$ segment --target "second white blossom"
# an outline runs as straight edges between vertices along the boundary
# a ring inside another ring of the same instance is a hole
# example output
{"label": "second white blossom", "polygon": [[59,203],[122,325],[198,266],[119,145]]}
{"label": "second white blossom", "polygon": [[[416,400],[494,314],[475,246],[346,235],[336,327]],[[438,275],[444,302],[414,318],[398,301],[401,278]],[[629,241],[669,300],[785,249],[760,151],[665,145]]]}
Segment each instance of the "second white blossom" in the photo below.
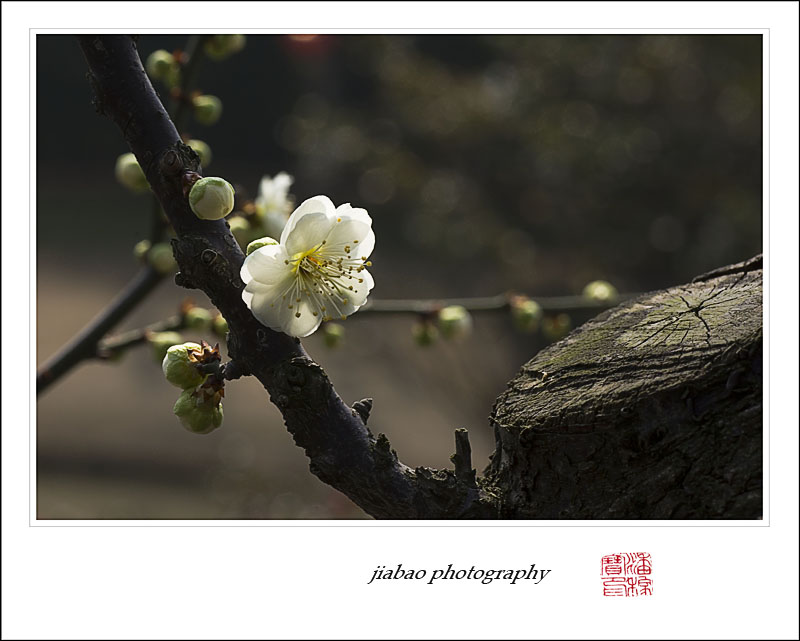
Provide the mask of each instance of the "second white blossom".
{"label": "second white blossom", "polygon": [[294,204],[294,199],[289,192],[291,186],[294,181],[293,177],[285,172],[280,172],[273,178],[267,175],[263,177],[259,185],[259,191],[254,203],[257,214],[267,236],[275,238],[279,237],[288,219]]}
{"label": "second white blossom", "polygon": [[336,207],[326,196],[317,196],[303,202],[290,216],[281,234],[279,244],[263,246],[248,255],[240,272],[245,285],[243,299],[257,319],[267,327],[297,337],[308,336],[316,330],[323,320],[345,318],[363,306],[375,282],[367,270],[369,257],[375,246],[375,236],[371,226],[372,221],[366,210],[346,204]]}

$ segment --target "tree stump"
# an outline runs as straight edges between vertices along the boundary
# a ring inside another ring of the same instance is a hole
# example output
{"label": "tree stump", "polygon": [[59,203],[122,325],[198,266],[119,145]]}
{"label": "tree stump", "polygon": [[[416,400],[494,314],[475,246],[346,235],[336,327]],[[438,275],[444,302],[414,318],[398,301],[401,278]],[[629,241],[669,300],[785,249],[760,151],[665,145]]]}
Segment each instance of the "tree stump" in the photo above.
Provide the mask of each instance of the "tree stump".
{"label": "tree stump", "polygon": [[499,499],[499,518],[558,519],[756,519],[762,517],[762,256],[697,277],[692,283],[640,296],[596,317],[528,362],[496,402],[490,419],[495,431],[497,445],[483,485]]}

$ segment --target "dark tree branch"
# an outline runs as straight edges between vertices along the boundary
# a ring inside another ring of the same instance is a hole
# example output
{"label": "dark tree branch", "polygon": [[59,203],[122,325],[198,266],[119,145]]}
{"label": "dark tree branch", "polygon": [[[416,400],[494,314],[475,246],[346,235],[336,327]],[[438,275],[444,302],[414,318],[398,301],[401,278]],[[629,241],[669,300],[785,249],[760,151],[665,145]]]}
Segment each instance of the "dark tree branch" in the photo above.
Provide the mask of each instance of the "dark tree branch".
{"label": "dark tree branch", "polygon": [[310,459],[310,469],[322,480],[343,492],[370,514],[378,518],[477,518],[497,515],[493,497],[458,480],[452,470],[411,469],[400,463],[385,436],[372,437],[358,411],[346,406],[321,368],[307,356],[298,340],[265,328],[254,318],[240,296],[243,284],[238,274],[244,258],[225,221],[201,221],[191,212],[183,190],[185,173],[199,171],[199,158],[181,139],[143,69],[133,40],[129,37],[92,35],[79,38],[89,69],[98,111],[110,117],[120,128],[176,232],[173,249],[181,271],[175,279],[179,285],[203,290],[229,323],[228,350],[239,373],[254,375],[264,386],[283,415],[288,430]]}
{"label": "dark tree branch", "polygon": [[451,456],[451,459],[454,464],[456,477],[466,484],[474,487],[476,483],[476,471],[472,468],[471,455],[471,447],[469,442],[468,431],[462,428],[455,430],[456,453]]}
{"label": "dark tree branch", "polygon": [[41,393],[61,376],[82,361],[96,356],[98,343],[106,333],[118,323],[148,295],[162,280],[163,276],[150,266],[143,268],[99,315],[55,355],[42,366],[37,373],[37,394]]}

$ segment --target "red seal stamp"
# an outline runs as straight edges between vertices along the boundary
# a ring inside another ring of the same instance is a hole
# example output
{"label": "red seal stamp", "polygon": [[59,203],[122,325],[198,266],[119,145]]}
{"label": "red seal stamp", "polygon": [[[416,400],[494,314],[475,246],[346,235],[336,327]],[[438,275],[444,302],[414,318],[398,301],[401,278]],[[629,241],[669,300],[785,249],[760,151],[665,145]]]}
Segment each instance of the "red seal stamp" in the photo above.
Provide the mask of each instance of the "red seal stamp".
{"label": "red seal stamp", "polygon": [[653,595],[652,568],[652,561],[650,553],[640,552],[633,553],[619,553],[603,556],[601,560],[601,577],[604,596],[616,596],[625,597],[648,596]]}

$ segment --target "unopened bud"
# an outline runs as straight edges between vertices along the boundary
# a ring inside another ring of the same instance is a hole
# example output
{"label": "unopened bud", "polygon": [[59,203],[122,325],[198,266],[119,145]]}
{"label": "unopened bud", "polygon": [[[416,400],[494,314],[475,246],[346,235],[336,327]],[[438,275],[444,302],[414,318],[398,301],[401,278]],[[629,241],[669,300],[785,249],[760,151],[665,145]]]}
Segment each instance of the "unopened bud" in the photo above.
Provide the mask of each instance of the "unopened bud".
{"label": "unopened bud", "polygon": [[421,346],[428,346],[432,344],[437,340],[439,332],[436,326],[432,323],[428,321],[422,321],[415,323],[412,327],[412,335],[416,343]]}
{"label": "unopened bud", "polygon": [[118,156],[115,167],[115,174],[117,179],[122,185],[131,190],[137,192],[143,192],[148,191],[150,187],[142,169],[133,153],[128,153]]}
{"label": "unopened bud", "polygon": [[229,330],[227,321],[225,319],[221,314],[217,314],[213,319],[212,324],[212,329],[213,333],[223,338],[224,338]]}
{"label": "unopened bud", "polygon": [[195,97],[193,100],[193,106],[195,119],[201,124],[206,125],[212,125],[216,123],[221,116],[222,110],[222,102],[218,97],[211,95],[204,94]]}
{"label": "unopened bud", "polygon": [[192,356],[203,353],[200,344],[189,342],[187,343],[173,345],[168,348],[162,363],[162,369],[168,382],[183,389],[195,388],[203,382],[206,376],[200,372],[196,366],[197,360]]}
{"label": "unopened bud", "polygon": [[438,327],[443,338],[448,339],[460,338],[470,333],[472,328],[472,317],[468,310],[460,305],[453,305],[442,308],[439,312],[438,317]]}
{"label": "unopened bud", "polygon": [[172,71],[176,64],[173,54],[165,50],[161,49],[153,52],[147,58],[145,67],[148,73],[151,77],[163,80],[167,78]]}
{"label": "unopened bud", "polygon": [[559,340],[568,334],[571,328],[571,320],[569,315],[565,313],[561,313],[553,316],[545,316],[542,321],[542,332],[545,337],[552,341]]}
{"label": "unopened bud", "polygon": [[176,273],[178,269],[177,263],[174,258],[171,246],[167,243],[157,243],[151,247],[147,255],[148,263],[157,271],[163,275],[168,275]]}
{"label": "unopened bud", "polygon": [[618,293],[615,287],[609,282],[601,280],[597,280],[586,285],[583,290],[583,296],[586,300],[603,303],[616,301]]}
{"label": "unopened bud", "polygon": [[212,36],[205,41],[204,46],[205,53],[213,60],[218,61],[222,60],[239,51],[245,46],[246,38],[243,34],[220,34]]}
{"label": "unopened bud", "polygon": [[188,328],[200,331],[204,331],[210,328],[212,320],[211,313],[207,309],[200,307],[193,307],[186,311],[184,318],[185,323]]}
{"label": "unopened bud", "polygon": [[147,339],[152,348],[154,357],[158,363],[162,363],[165,356],[170,347],[184,342],[183,336],[179,333],[171,331],[166,332],[152,332],[147,335]]}
{"label": "unopened bud", "polygon": [[253,241],[247,245],[246,255],[250,255],[251,253],[264,246],[275,245],[280,244],[275,239],[268,237],[264,237]]}
{"label": "unopened bud", "polygon": [[341,324],[329,322],[323,323],[323,337],[326,347],[331,348],[338,347],[343,342],[345,335],[345,329]]}
{"label": "unopened bud", "polygon": [[205,177],[195,182],[189,194],[189,201],[192,211],[200,218],[206,220],[218,220],[230,214],[233,209],[235,192],[231,184],[219,177]]}
{"label": "unopened bud", "polygon": [[151,242],[145,239],[138,242],[134,247],[133,251],[134,257],[138,260],[145,260],[148,253],[151,247]]}
{"label": "unopened bud", "polygon": [[204,168],[211,164],[212,157],[212,153],[209,145],[204,141],[197,139],[189,139],[186,144],[195,151],[199,157],[201,164]]}
{"label": "unopened bud", "polygon": [[173,408],[173,412],[180,420],[182,424],[188,431],[198,434],[207,434],[221,426],[223,419],[223,411],[221,403],[218,405],[212,402],[205,401],[192,389],[186,389],[180,395]]}
{"label": "unopened bud", "polygon": [[533,332],[537,330],[541,321],[543,312],[539,304],[533,300],[523,297],[517,297],[512,301],[511,306],[512,319],[514,324],[517,329],[523,332]]}

